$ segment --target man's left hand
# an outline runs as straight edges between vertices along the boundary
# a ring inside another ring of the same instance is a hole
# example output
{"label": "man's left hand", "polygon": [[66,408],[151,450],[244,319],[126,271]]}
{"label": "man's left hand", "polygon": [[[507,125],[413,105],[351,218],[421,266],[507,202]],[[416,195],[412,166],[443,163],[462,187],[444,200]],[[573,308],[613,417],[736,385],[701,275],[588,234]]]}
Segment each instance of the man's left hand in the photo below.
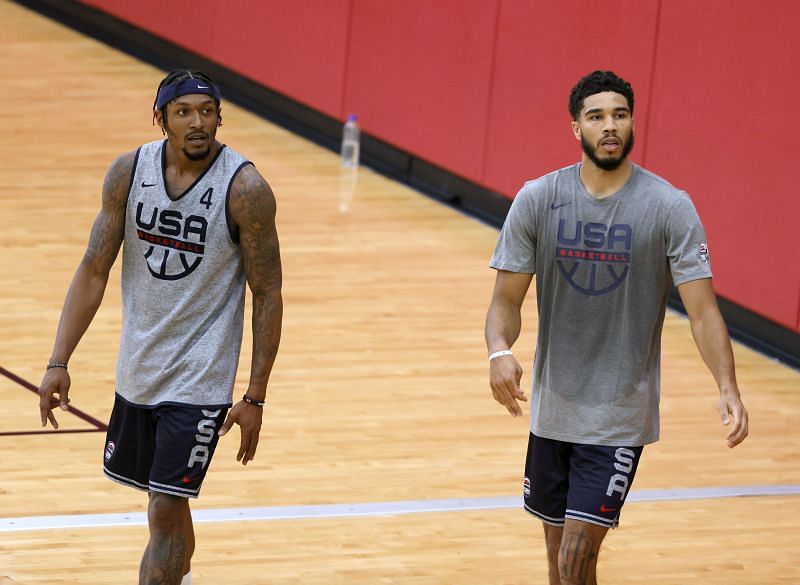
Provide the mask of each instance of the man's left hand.
{"label": "man's left hand", "polygon": [[239,450],[236,457],[237,461],[241,461],[243,465],[254,459],[259,440],[259,435],[262,422],[263,409],[264,408],[241,401],[232,407],[219,431],[220,436],[225,435],[235,422],[241,429],[241,441]]}
{"label": "man's left hand", "polygon": [[742,442],[748,436],[749,430],[748,426],[749,422],[748,417],[748,413],[742,402],[738,392],[721,392],[718,407],[721,418],[724,425],[731,425],[730,431],[726,437],[729,448],[733,448]]}

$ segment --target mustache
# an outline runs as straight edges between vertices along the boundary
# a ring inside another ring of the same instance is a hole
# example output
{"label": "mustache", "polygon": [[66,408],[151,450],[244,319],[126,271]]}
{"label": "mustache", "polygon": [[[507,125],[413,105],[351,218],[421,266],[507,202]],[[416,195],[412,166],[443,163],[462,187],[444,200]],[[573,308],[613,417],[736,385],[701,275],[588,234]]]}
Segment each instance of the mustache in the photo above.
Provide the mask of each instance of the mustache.
{"label": "mustache", "polygon": [[616,142],[624,145],[625,141],[615,133],[611,134],[605,136],[598,141],[597,145],[599,146],[607,142],[611,141]]}

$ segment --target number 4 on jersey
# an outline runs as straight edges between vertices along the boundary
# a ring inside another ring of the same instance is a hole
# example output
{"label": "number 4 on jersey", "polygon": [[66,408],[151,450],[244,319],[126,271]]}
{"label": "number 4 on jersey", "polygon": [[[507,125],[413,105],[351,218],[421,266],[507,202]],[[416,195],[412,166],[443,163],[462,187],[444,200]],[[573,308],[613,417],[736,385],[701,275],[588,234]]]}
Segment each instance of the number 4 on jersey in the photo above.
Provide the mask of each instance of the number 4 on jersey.
{"label": "number 4 on jersey", "polygon": [[206,209],[210,208],[212,204],[212,198],[213,188],[208,188],[206,192],[202,196],[200,199],[201,204],[205,205]]}

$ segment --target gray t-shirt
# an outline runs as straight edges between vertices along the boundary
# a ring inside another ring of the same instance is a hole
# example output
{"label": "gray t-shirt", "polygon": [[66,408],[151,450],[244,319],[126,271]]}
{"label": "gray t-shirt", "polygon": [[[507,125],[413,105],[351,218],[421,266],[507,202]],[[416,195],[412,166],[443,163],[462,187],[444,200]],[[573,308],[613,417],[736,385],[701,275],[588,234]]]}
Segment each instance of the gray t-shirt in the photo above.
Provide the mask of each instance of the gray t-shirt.
{"label": "gray t-shirt", "polygon": [[123,324],[116,380],[116,393],[128,402],[141,406],[175,403],[213,408],[230,405],[242,339],[245,287],[246,281],[240,248],[231,231],[227,200],[232,183],[238,172],[250,162],[224,145],[206,171],[179,197],[173,200],[166,193],[164,172],[165,140],[144,144],[138,151],[127,204],[122,269]]}
{"label": "gray t-shirt", "polygon": [[659,439],[659,397],[660,342],[670,280],[676,285],[711,276],[705,232],[689,196],[654,174],[634,164],[631,177],[621,191],[602,199],[595,199],[586,190],[579,176],[579,163],[526,183],[516,196],[502,230],[490,266],[512,272],[535,273],[539,320],[536,356],[534,360],[531,431],[539,436],[574,443],[637,447]]}

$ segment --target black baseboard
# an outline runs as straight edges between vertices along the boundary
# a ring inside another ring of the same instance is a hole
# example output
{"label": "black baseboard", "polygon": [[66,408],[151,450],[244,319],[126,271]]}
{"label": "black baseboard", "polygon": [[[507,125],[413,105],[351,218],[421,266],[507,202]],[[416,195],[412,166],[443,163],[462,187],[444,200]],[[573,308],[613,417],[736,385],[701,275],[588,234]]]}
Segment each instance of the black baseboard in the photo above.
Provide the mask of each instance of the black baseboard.
{"label": "black baseboard", "polygon": [[[17,3],[166,71],[177,67],[196,68],[205,71],[215,79],[226,99],[284,128],[328,149],[338,151],[342,133],[342,122],[315,110],[207,59],[101,11],[73,0],[13,0]],[[501,226],[511,204],[509,198],[399,149],[364,132],[361,144],[361,159],[363,164],[392,179],[402,182],[439,201],[496,227]],[[720,297],[720,307],[733,338],[788,365],[800,369],[800,334]],[[673,290],[669,301],[671,307],[685,313],[678,294]]]}
{"label": "black baseboard", "polygon": [[[718,297],[719,307],[728,327],[729,332],[732,338],[762,353],[796,369],[800,370],[800,334],[736,304],[722,297]],[[671,308],[680,312],[686,314],[685,308],[675,288],[670,293],[668,304]]]}

